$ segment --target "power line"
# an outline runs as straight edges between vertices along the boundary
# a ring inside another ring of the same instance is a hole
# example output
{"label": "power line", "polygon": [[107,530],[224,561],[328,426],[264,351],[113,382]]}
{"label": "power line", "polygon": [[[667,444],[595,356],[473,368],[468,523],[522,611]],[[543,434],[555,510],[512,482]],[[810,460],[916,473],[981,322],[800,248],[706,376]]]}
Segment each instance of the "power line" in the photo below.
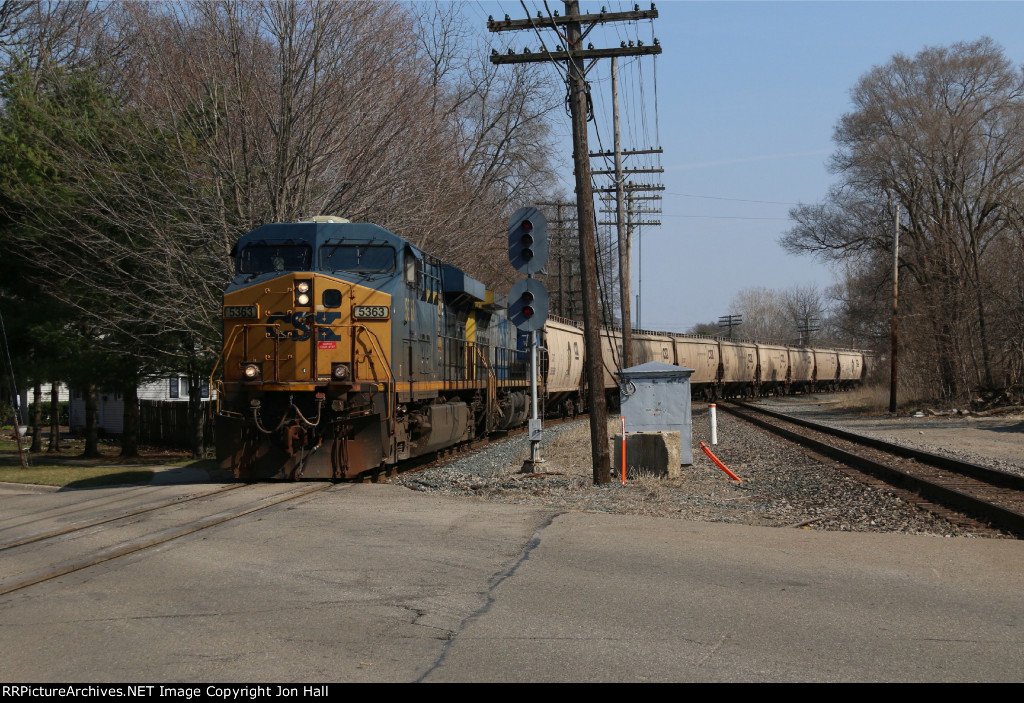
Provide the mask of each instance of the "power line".
{"label": "power line", "polygon": [[668,194],[682,197],[728,201],[737,202],[745,202],[765,204],[773,204],[793,206],[799,205],[799,203],[776,201],[770,201],[749,199],[731,198],[715,196],[708,196],[691,194],[677,193],[668,193]]}
{"label": "power line", "polygon": [[783,221],[790,221],[790,218],[766,217],[725,216],[695,215],[678,215],[666,214],[662,216],[669,217],[695,219],[721,219],[744,220],[760,220]]}

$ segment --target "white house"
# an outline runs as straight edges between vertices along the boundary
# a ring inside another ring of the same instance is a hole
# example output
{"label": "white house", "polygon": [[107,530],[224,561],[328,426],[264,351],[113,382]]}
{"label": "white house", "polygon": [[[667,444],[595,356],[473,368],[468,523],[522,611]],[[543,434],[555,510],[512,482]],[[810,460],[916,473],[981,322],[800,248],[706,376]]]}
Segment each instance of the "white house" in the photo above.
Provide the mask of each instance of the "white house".
{"label": "white house", "polygon": [[[123,431],[124,399],[120,393],[106,390],[98,390],[98,426],[109,435],[120,435]],[[139,386],[138,391],[139,400],[174,401],[188,402],[189,398],[187,378],[171,377],[152,381]],[[69,390],[64,383],[60,384],[59,398],[61,402],[69,401],[69,425],[72,432],[83,429],[85,425],[85,402],[80,389]],[[32,396],[31,390],[25,390],[21,392],[22,416],[27,424],[30,419],[29,415]],[[200,400],[210,400],[211,396],[208,379],[201,379]],[[43,384],[42,403],[50,403],[49,384]]]}

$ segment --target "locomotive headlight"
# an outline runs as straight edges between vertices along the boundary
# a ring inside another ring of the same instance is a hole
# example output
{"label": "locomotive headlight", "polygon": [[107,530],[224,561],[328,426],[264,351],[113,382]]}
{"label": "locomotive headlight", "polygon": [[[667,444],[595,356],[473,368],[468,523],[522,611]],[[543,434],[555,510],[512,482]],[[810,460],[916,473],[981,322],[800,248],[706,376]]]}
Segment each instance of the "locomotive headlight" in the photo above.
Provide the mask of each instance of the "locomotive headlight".
{"label": "locomotive headlight", "polygon": [[308,293],[310,289],[309,282],[305,281],[299,281],[296,286],[296,290],[300,293]]}
{"label": "locomotive headlight", "polygon": [[310,299],[309,295],[304,293],[300,293],[297,297],[297,304],[303,306],[308,306]]}
{"label": "locomotive headlight", "polygon": [[260,364],[250,363],[244,365],[242,370],[246,380],[258,380],[261,376],[261,369]]}
{"label": "locomotive headlight", "polygon": [[342,363],[332,364],[331,376],[334,381],[346,381],[350,376],[350,372],[348,366]]}
{"label": "locomotive headlight", "polygon": [[311,281],[307,280],[300,280],[295,282],[294,290],[295,292],[295,306],[309,306],[311,301]]}

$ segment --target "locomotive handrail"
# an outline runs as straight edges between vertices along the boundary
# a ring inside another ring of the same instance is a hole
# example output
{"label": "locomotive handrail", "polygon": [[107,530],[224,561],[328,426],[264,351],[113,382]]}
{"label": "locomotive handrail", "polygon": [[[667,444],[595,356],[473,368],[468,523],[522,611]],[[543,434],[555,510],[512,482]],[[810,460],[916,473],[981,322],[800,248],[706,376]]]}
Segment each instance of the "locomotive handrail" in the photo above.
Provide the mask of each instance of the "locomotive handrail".
{"label": "locomotive handrail", "polygon": [[[260,322],[256,323],[239,323],[234,326],[225,342],[221,353],[218,357],[210,374],[210,382],[211,388],[215,386],[214,378],[221,363],[229,354],[233,347],[237,342],[237,338],[243,331],[247,337],[249,327],[259,326],[262,327],[275,327],[279,333],[281,327],[279,323],[267,323]],[[279,336],[275,334],[274,340],[275,342],[275,380],[278,380]],[[223,393],[218,391],[217,398],[217,412],[220,412],[220,403]],[[223,388],[223,382],[218,382],[217,386],[222,392]]]}
{"label": "locomotive handrail", "polygon": [[496,409],[500,412],[497,402],[497,387],[496,378],[486,357],[481,350],[481,345],[473,345],[477,354],[483,362],[485,371],[487,372],[489,380],[487,391],[488,410],[487,413],[489,418],[492,411]]}
{"label": "locomotive handrail", "polygon": [[[397,393],[397,385],[391,368],[384,353],[378,337],[375,333],[364,325],[350,324],[314,324],[313,328],[346,329],[361,330],[367,332],[373,343],[373,352],[379,356],[382,365],[387,374],[388,384],[392,390],[386,396],[386,414],[385,419],[389,420],[392,426],[390,433],[394,434],[394,424],[396,420],[394,411],[396,403],[392,402],[391,393]],[[353,348],[353,367],[352,372],[354,377],[355,373],[354,352]],[[355,336],[353,336],[353,346],[355,341]]]}

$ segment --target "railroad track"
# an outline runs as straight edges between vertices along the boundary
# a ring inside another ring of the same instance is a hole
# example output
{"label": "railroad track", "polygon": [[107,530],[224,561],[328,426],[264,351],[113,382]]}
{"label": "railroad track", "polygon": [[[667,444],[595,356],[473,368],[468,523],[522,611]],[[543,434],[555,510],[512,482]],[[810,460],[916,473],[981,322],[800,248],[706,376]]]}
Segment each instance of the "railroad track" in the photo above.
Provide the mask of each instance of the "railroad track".
{"label": "railroad track", "polygon": [[956,517],[963,516],[979,525],[1000,529],[1024,538],[1024,477],[996,469],[910,448],[819,424],[742,402],[730,402],[719,406],[734,415],[896,487],[920,496],[915,502],[934,513],[961,524],[970,524]]}
{"label": "railroad track", "polygon": [[86,519],[75,525],[24,536],[5,538],[0,532],[0,597],[169,542],[282,503],[301,499],[318,492],[336,487],[334,483],[239,484],[189,497],[170,500],[112,515],[106,514],[94,519]]}
{"label": "railroad track", "polygon": [[[321,491],[341,487],[333,482],[232,484],[206,492],[162,500],[140,506],[119,508],[113,505],[76,506],[45,516],[0,527],[0,597],[169,542],[282,503],[297,500]],[[496,442],[525,432],[525,428],[516,428],[416,459],[375,475],[360,477],[364,481],[385,481],[399,471],[419,471],[442,464]],[[73,523],[50,528],[45,524],[68,521]],[[551,426],[566,420],[544,421]]]}

